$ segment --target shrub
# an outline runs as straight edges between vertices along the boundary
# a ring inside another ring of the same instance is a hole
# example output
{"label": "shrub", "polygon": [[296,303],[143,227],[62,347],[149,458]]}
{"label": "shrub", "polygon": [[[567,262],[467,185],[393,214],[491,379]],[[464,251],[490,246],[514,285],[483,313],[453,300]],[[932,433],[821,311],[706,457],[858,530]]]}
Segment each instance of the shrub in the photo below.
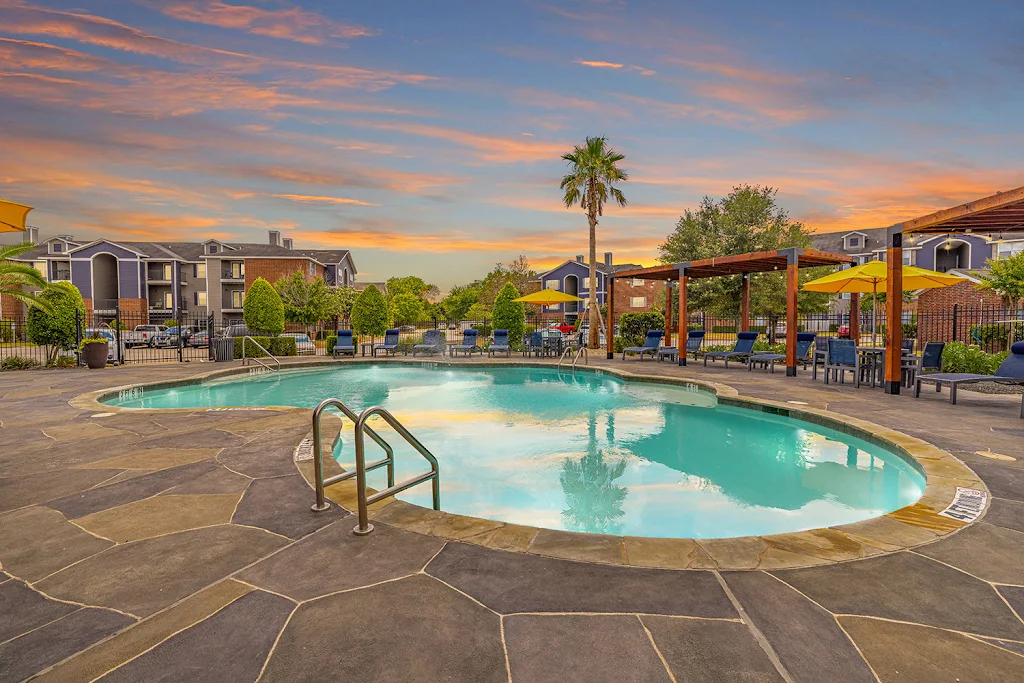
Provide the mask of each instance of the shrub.
{"label": "shrub", "polygon": [[613,343],[614,345],[614,353],[622,353],[627,346],[630,346],[625,341],[622,336],[616,336]]}
{"label": "shrub", "polygon": [[0,361],[0,370],[5,371],[11,371],[31,369],[39,367],[39,362],[33,359],[16,356],[9,356]]}
{"label": "shrub", "polygon": [[[273,356],[298,356],[297,342],[294,337],[252,337]],[[265,353],[253,344],[249,343],[245,346],[246,357],[266,357]],[[245,337],[235,337],[234,358],[242,358],[242,344]]]}
{"label": "shrub", "polygon": [[665,326],[664,314],[657,312],[630,312],[622,315],[619,321],[620,336],[627,342],[624,346],[637,346],[642,344],[649,330],[663,330]]}
{"label": "shrub", "polygon": [[967,373],[989,375],[994,374],[1002,362],[1007,357],[1008,352],[992,354],[986,353],[976,346],[966,344],[962,342],[947,343],[943,351],[942,362],[944,372]]}
{"label": "shrub", "polygon": [[65,369],[77,367],[77,358],[70,356],[58,356],[56,360],[47,363],[47,368],[56,369]]}
{"label": "shrub", "polygon": [[[492,334],[493,330],[493,326],[490,324],[484,323],[472,324],[470,328],[479,331],[478,339],[483,339],[488,337]],[[510,336],[511,339],[511,333]]]}
{"label": "shrub", "polygon": [[[521,341],[525,328],[525,303],[513,301],[521,295],[512,282],[507,282],[498,295],[495,300],[493,312],[493,329],[507,329],[510,347],[514,350],[521,350]],[[486,333],[480,333],[490,335],[490,331]]]}
{"label": "shrub", "polygon": [[737,331],[737,327],[734,325],[713,325],[711,331],[714,334],[719,334],[723,333],[730,334],[735,334]]}
{"label": "shrub", "polygon": [[984,324],[982,325],[976,325],[971,328],[970,333],[971,338],[976,342],[980,344],[986,344],[990,342],[997,342],[1002,343],[1007,340],[1007,329],[1004,325],[998,324]]}
{"label": "shrub", "polygon": [[243,316],[246,327],[255,335],[272,336],[281,334],[285,330],[284,309],[282,301],[274,287],[265,279],[258,277],[247,292],[243,304]]}
{"label": "shrub", "polygon": [[50,359],[55,359],[59,350],[73,350],[77,343],[78,322],[76,318],[76,311],[84,318],[85,311],[83,299],[78,289],[68,281],[56,282],[42,291],[40,297],[50,303],[52,310],[47,311],[37,306],[31,306],[28,311],[27,328],[29,339],[33,343],[50,347]]}
{"label": "shrub", "polygon": [[388,328],[388,306],[383,294],[373,285],[369,285],[360,293],[352,307],[351,316],[352,329],[358,334],[373,337],[381,336]]}
{"label": "shrub", "polygon": [[326,342],[325,350],[327,355],[331,355],[337,343],[337,335],[332,335],[327,337]]}
{"label": "shrub", "polygon": [[0,343],[9,343],[14,341],[14,325],[13,321],[8,321],[0,320]]}

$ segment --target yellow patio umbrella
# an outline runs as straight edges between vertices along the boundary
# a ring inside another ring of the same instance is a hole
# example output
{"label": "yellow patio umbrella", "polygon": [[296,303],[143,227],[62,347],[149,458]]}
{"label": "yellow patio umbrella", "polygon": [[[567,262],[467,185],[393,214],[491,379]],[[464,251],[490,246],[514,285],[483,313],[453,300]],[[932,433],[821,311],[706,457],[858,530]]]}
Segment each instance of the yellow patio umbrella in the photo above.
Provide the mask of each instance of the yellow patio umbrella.
{"label": "yellow patio umbrella", "polygon": [[557,290],[549,289],[544,289],[518,298],[513,301],[541,305],[551,305],[572,302],[584,301],[582,298]]}
{"label": "yellow patio umbrella", "polygon": [[23,232],[26,230],[25,221],[27,214],[34,208],[29,206],[16,203],[0,199],[0,232]]}
{"label": "yellow patio umbrella", "polygon": [[[827,275],[804,284],[802,290],[832,293],[872,293],[876,295],[880,285],[884,290],[887,279],[887,262],[875,260]],[[912,266],[903,265],[902,270],[902,290],[913,290],[948,287],[966,281],[963,277],[948,273],[942,273]],[[877,315],[877,295],[873,300],[872,345],[876,343]]]}

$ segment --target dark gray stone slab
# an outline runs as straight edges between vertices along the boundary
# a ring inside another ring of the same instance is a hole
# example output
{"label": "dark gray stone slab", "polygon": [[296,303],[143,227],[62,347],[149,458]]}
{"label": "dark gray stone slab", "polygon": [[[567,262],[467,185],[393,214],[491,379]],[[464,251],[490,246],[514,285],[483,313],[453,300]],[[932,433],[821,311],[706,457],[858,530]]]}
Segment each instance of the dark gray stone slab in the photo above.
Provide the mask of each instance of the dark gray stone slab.
{"label": "dark gray stone slab", "polygon": [[774,573],[834,613],[871,616],[914,622],[1000,638],[1024,640],[1024,627],[989,584],[915,553],[904,552],[886,556],[838,564],[830,567],[787,570]]}
{"label": "dark gray stone slab", "polygon": [[994,497],[1003,498],[1019,501],[1024,501],[1024,469],[1003,466],[992,464],[973,463],[971,468],[982,478]]}
{"label": "dark gray stone slab", "polygon": [[101,554],[83,561],[56,574],[38,584],[39,589],[55,597],[96,605],[111,607],[139,616],[147,616],[263,557],[280,548],[286,541],[263,531],[231,525],[222,525],[172,534],[116,546]]}
{"label": "dark gray stone slab", "polygon": [[797,683],[871,683],[874,679],[869,668],[830,614],[776,579],[762,572],[724,572],[723,577],[753,622],[769,641],[783,665]]}
{"label": "dark gray stone slab", "polygon": [[186,483],[163,491],[160,495],[224,494],[239,493],[244,491],[252,480],[249,478],[231,471],[218,464],[217,468],[211,472]]}
{"label": "dark gray stone slab", "polygon": [[20,681],[80,651],[111,634],[135,622],[127,616],[109,610],[85,608],[78,609],[67,616],[10,641],[0,645],[0,683]]}
{"label": "dark gray stone slab", "polygon": [[1004,640],[985,638],[980,639],[998,646],[1024,656],[1024,642],[1004,641]]}
{"label": "dark gray stone slab", "polygon": [[500,613],[531,612],[622,612],[733,618],[738,616],[712,573],[697,571],[674,571],[590,564],[494,550],[458,543],[449,543],[426,571],[471,595]]}
{"label": "dark gray stone slab", "polygon": [[989,507],[983,519],[984,523],[1024,532],[1024,502],[998,498],[993,498]]}
{"label": "dark gray stone slab", "polygon": [[163,642],[153,649],[99,679],[105,683],[165,682],[178,681],[221,683],[250,683],[256,679],[279,633],[295,604],[281,597],[257,590],[248,593],[206,619]]}
{"label": "dark gray stone slab", "polygon": [[313,491],[300,474],[252,481],[246,490],[233,515],[232,521],[239,524],[260,527],[293,539],[299,539],[348,514],[345,510],[333,505],[327,510],[320,512],[311,511],[311,506],[315,499]]}
{"label": "dark gray stone slab", "polygon": [[1024,619],[1024,587],[1018,586],[998,586],[996,589],[1020,617]]}
{"label": "dark gray stone slab", "polygon": [[273,477],[294,474],[296,469],[293,459],[295,448],[309,430],[305,427],[302,431],[271,438],[261,436],[241,446],[225,448],[217,457],[218,461],[232,470],[253,478]]}
{"label": "dark gray stone slab", "polygon": [[937,542],[918,548],[915,552],[928,556],[992,582],[1014,584],[1024,584],[1024,533],[984,523],[977,523]]}
{"label": "dark gray stone slab", "polygon": [[181,448],[218,448],[237,447],[245,444],[245,439],[230,432],[215,429],[197,428],[190,431],[166,435],[162,434],[155,437],[142,441],[138,444],[138,448],[164,447],[172,443]]}
{"label": "dark gray stone slab", "polygon": [[912,624],[906,624],[866,618],[843,616],[838,620],[861,649],[882,683],[904,683],[910,681],[929,683],[1004,683],[1024,680],[1024,658],[1006,650],[972,638],[948,631]]}
{"label": "dark gray stone slab", "polygon": [[[498,616],[430,577],[419,575],[367,588],[328,596],[300,606],[283,632],[260,683],[304,681],[376,681],[392,683],[423,683],[427,681],[444,681],[448,683],[505,683],[507,679]],[[373,615],[363,620],[354,615]]]}
{"label": "dark gray stone slab", "polygon": [[615,681],[619,683],[672,681],[636,616],[572,615],[515,615],[505,618],[505,637],[513,683],[592,683],[596,681]]}
{"label": "dark gray stone slab", "polygon": [[152,496],[167,489],[193,480],[215,470],[217,466],[213,460],[205,460],[159,471],[112,484],[103,486],[70,496],[49,501],[46,506],[62,512],[68,519],[73,519]]}
{"label": "dark gray stone slab", "polygon": [[739,622],[717,621],[650,616],[645,616],[640,619],[651,633],[658,648],[678,680],[695,683],[781,683],[785,681],[744,623]]}
{"label": "dark gray stone slab", "polygon": [[353,534],[354,520],[341,519],[329,527],[306,538],[241,573],[238,578],[254,585],[300,600],[305,600],[337,591],[368,585],[418,572],[444,545],[443,540],[397,529],[379,523],[372,534],[360,537]]}
{"label": "dark gray stone slab", "polygon": [[120,469],[59,469],[59,476],[52,472],[44,472],[33,474],[0,478],[0,512],[10,511],[30,505],[42,503],[52,499],[85,491],[119,474]]}
{"label": "dark gray stone slab", "polygon": [[14,580],[0,583],[0,620],[0,642],[6,641],[66,615],[76,610],[77,606],[52,600],[33,590],[19,580]]}
{"label": "dark gray stone slab", "polygon": [[0,516],[0,562],[11,573],[29,582],[37,581],[61,569],[92,555],[99,553],[113,545],[111,541],[96,537],[71,523],[57,511],[42,507],[34,506]]}

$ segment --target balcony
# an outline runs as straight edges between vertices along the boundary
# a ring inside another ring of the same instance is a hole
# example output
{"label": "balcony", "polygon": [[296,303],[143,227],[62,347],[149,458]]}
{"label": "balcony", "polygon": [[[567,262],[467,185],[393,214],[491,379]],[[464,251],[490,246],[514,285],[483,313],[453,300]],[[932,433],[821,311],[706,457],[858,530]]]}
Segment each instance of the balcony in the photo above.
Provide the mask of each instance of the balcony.
{"label": "balcony", "polygon": [[66,269],[64,270],[57,270],[54,272],[53,281],[69,281],[71,278],[70,269]]}

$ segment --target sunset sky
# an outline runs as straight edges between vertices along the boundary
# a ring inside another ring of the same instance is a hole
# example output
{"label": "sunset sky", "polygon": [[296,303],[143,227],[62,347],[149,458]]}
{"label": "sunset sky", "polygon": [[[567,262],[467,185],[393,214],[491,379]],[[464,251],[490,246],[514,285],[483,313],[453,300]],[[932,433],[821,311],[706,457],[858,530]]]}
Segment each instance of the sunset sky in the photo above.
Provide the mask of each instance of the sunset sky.
{"label": "sunset sky", "polygon": [[264,242],[267,228],[280,228],[299,245],[352,248],[363,281],[414,273],[444,288],[482,276],[493,263],[525,254],[537,268],[586,252],[586,220],[560,204],[561,154],[588,135],[605,135],[626,156],[628,208],[611,208],[599,226],[599,251],[614,251],[618,262],[655,263],[658,247],[682,211],[741,182],[770,184],[793,216],[822,231],[881,226],[1024,184],[1024,39],[1024,13],[1018,0],[963,2],[848,2],[734,2],[575,0],[527,2],[192,0],[73,0],[69,2],[0,1],[0,197],[36,207],[28,219],[46,235],[177,241],[209,238]]}

